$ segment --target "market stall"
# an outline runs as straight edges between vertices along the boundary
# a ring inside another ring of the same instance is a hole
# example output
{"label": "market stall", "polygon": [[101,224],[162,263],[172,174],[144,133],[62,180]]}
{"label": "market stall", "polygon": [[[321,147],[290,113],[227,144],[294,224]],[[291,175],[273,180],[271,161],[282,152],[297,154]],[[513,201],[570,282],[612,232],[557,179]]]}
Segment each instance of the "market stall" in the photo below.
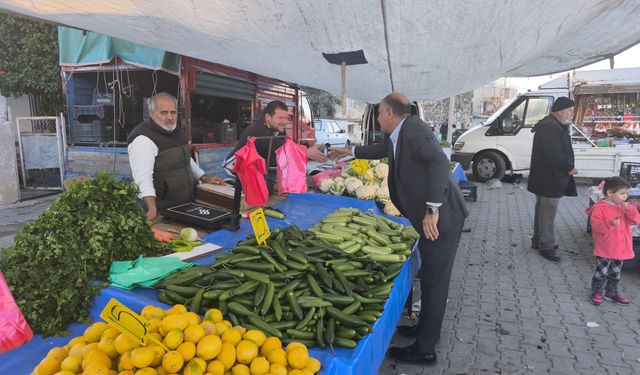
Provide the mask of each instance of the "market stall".
{"label": "market stall", "polygon": [[[382,315],[374,325],[374,332],[360,341],[355,349],[336,348],[333,354],[330,349],[321,350],[317,348],[311,349],[310,353],[322,362],[322,374],[367,374],[375,372],[382,362],[388,345],[392,337],[406,299],[411,287],[411,280],[417,271],[418,257],[416,252],[404,265],[400,274],[396,277],[394,286]],[[274,228],[288,226],[294,223],[303,228],[309,227],[331,212],[340,207],[352,207],[364,210],[371,209],[378,212],[374,202],[344,197],[336,197],[310,193],[311,194],[292,194],[284,201],[276,206],[288,216],[285,220],[268,219],[269,227]],[[0,369],[2,373],[27,374],[46,355],[47,351],[68,341],[68,337],[43,338],[38,335],[30,342],[15,350],[0,356]],[[144,306],[150,304],[161,305],[155,297],[157,293],[155,289],[136,289],[129,291],[111,287],[102,290],[101,295],[95,299],[91,312],[92,319],[98,319],[100,312],[111,298],[115,298],[127,306],[138,311]],[[221,230],[210,234],[204,239],[228,249],[238,241],[244,239],[252,230],[248,221],[243,221],[239,230],[235,232]],[[83,324],[75,324],[70,327],[71,334],[80,334],[88,326]],[[199,264],[207,264],[212,262],[216,256],[210,256],[194,261]],[[406,219],[393,219],[407,225]]]}
{"label": "market stall", "polygon": [[[414,251],[404,264],[394,280],[394,285],[384,305],[384,310],[373,326],[373,333],[364,336],[354,349],[341,348],[329,349],[312,348],[309,353],[322,362],[322,374],[367,374],[375,372],[382,362],[405,302],[412,288],[412,280],[418,269],[420,262],[418,253]],[[289,194],[287,198],[274,206],[285,214],[286,218],[282,220],[271,218],[267,219],[270,229],[288,227],[294,224],[303,229],[307,229],[318,223],[326,216],[340,208],[349,207],[365,211],[371,210],[379,215],[380,211],[374,200],[363,200],[341,196],[329,196],[317,193]],[[33,340],[10,352],[0,355],[0,369],[2,373],[27,374],[34,368],[50,349],[68,343],[69,337],[43,337],[39,334]],[[100,313],[113,297],[135,311],[140,311],[146,304],[168,307],[157,300],[157,290],[142,288],[126,290],[110,286],[101,290],[101,294],[94,299],[89,316],[96,321],[100,321]],[[228,249],[252,233],[252,228],[248,220],[242,220],[238,231],[219,230],[203,237],[206,242]],[[76,323],[69,326],[69,332],[73,335],[81,335],[89,324]],[[201,265],[212,264],[215,260],[217,255],[209,255],[192,262]],[[458,163],[452,170],[453,179],[458,181],[465,177]],[[404,225],[410,225],[406,219],[393,217],[393,220]]]}

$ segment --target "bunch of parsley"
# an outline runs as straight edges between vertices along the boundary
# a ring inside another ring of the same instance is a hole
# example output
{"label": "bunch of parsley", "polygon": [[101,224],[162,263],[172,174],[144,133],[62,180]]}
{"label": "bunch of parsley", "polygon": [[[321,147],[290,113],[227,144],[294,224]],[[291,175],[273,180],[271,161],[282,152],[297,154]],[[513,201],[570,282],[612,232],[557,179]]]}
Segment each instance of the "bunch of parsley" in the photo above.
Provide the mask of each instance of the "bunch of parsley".
{"label": "bunch of parsley", "polygon": [[91,180],[74,183],[35,220],[24,225],[16,235],[14,246],[2,250],[0,269],[3,273],[18,305],[34,332],[49,336],[65,334],[66,327],[72,322],[85,322],[89,320],[89,311],[93,298],[104,284],[112,261],[136,259],[139,255],[157,256],[167,252],[166,247],[155,240],[145,213],[135,200],[138,190],[136,186],[117,179],[111,175],[104,173]]}

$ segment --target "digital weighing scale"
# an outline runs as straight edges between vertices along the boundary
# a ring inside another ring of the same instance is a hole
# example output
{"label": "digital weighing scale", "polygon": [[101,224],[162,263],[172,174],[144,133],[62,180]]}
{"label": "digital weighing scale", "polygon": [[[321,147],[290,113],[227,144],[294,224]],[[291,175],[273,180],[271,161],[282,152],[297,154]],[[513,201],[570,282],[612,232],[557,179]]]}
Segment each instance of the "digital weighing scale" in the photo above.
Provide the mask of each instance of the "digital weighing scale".
{"label": "digital weighing scale", "polygon": [[162,213],[165,218],[171,219],[180,222],[189,224],[210,230],[225,229],[235,232],[239,227],[241,198],[242,192],[242,187],[238,178],[236,178],[233,204],[233,208],[231,211],[218,207],[213,207],[205,204],[190,202],[167,208]]}

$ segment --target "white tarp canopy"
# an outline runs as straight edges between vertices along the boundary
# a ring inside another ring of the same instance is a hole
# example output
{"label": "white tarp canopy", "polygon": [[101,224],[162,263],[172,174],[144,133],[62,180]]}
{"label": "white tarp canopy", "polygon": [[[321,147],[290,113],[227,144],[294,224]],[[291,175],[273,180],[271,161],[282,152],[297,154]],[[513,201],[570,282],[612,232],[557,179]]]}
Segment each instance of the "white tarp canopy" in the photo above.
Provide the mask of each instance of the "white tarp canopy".
{"label": "white tarp canopy", "polygon": [[501,76],[533,76],[568,70],[598,61],[618,53],[640,42],[640,8],[640,0],[542,0],[538,1],[524,0],[501,1],[495,0],[327,0],[315,1],[293,0],[81,0],[0,0],[0,10],[24,15],[100,33],[145,45],[234,67],[291,82],[327,90],[335,94],[341,93],[341,70],[339,65],[330,64],[322,55],[362,50],[368,64],[347,66],[347,97],[374,102],[392,91],[401,91],[413,99],[437,99],[478,87]]}

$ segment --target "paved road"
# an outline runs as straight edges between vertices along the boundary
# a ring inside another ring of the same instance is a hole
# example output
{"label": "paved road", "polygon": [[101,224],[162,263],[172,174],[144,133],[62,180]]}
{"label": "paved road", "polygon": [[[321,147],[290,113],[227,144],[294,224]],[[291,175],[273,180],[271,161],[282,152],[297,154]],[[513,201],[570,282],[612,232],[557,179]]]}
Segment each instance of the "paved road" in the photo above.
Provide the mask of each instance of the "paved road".
{"label": "paved road", "polygon": [[[478,201],[468,203],[472,214],[467,218],[453,272],[449,300],[443,327],[442,337],[437,349],[439,357],[436,366],[412,366],[385,360],[380,370],[382,374],[640,374],[640,271],[623,269],[621,289],[633,304],[625,307],[606,302],[600,307],[593,306],[588,300],[594,260],[590,235],[586,231],[586,186],[579,186],[579,197],[562,199],[557,220],[557,230],[563,258],[559,264],[549,262],[530,247],[535,197],[527,192],[525,180],[521,185],[503,184],[502,188],[491,190],[480,184]],[[392,343],[403,346],[412,341],[396,334]],[[587,322],[596,322],[600,327],[588,328]]]}
{"label": "paved road", "polygon": [[53,199],[55,199],[57,195],[23,201],[10,205],[0,206],[0,248],[12,246],[15,234],[22,226],[25,222],[36,219],[50,204]]}

